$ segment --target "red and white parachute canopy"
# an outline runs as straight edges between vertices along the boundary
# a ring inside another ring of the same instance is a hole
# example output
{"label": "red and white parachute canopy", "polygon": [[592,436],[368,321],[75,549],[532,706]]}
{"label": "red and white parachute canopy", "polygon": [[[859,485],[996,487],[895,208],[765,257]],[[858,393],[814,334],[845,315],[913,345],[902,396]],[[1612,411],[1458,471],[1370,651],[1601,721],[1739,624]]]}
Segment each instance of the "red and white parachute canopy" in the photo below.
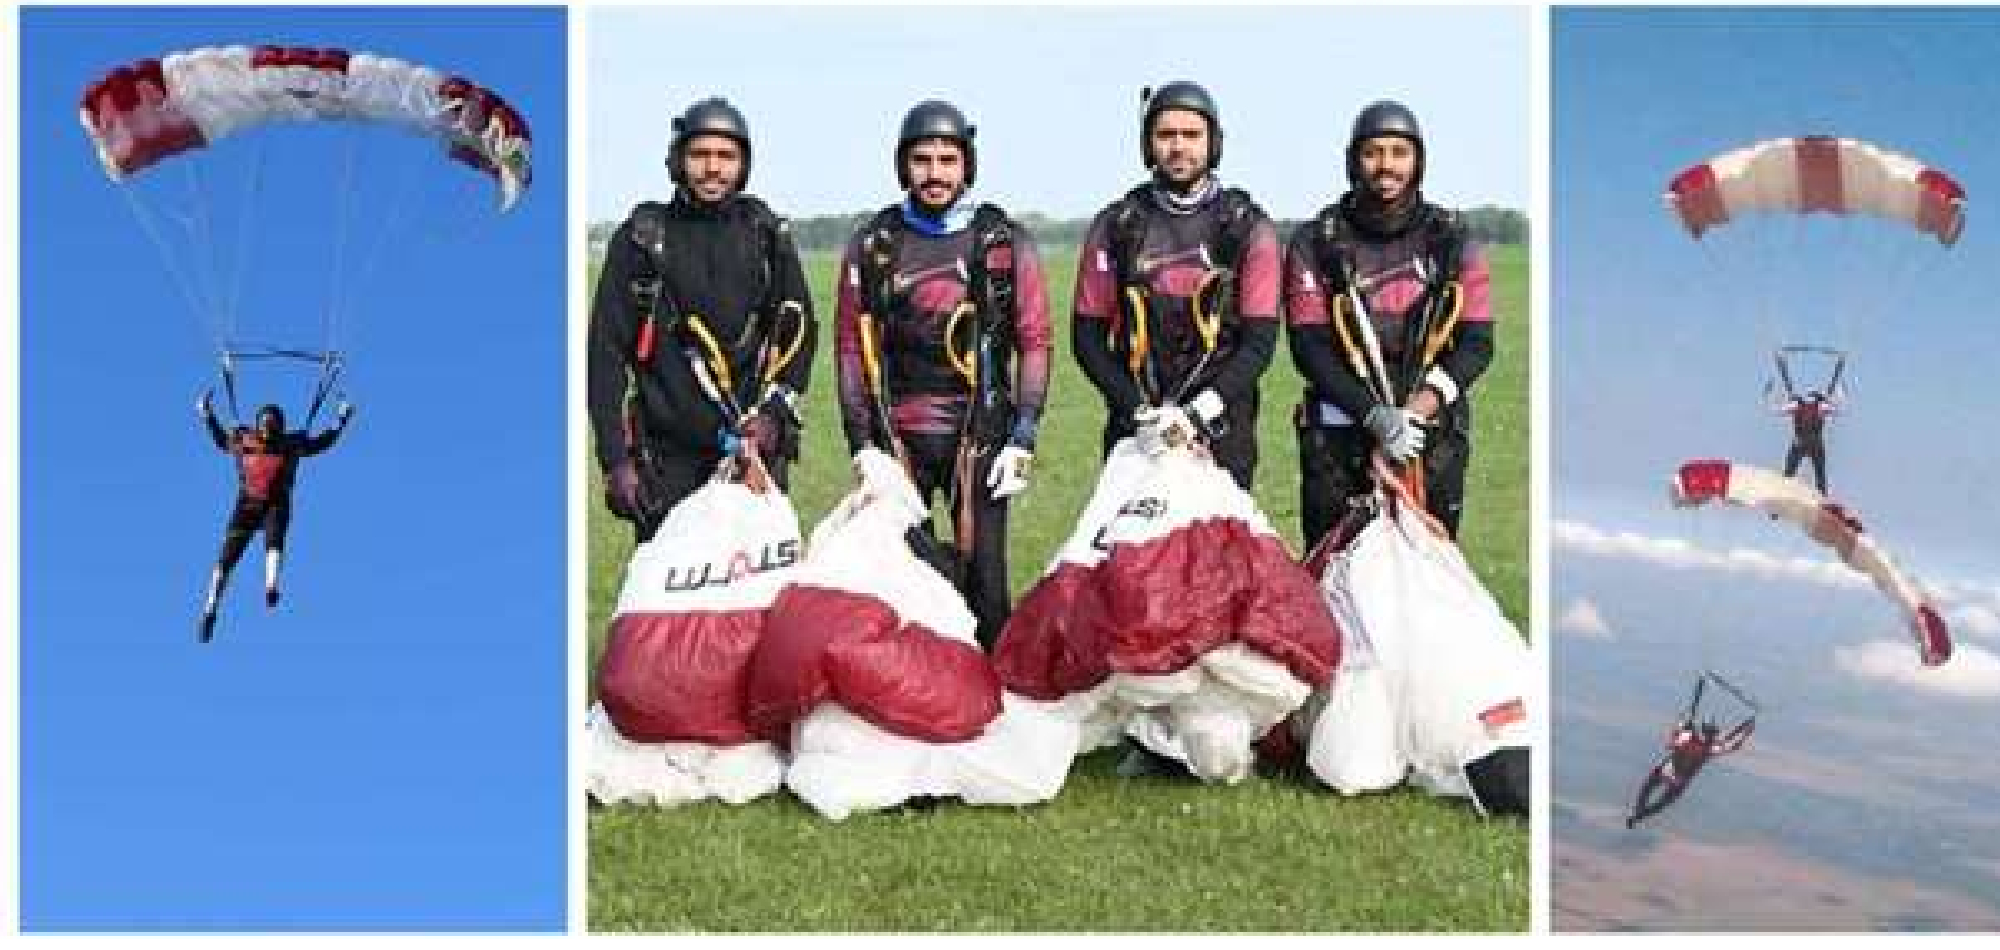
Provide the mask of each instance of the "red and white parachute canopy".
{"label": "red and white parachute canopy", "polygon": [[1673,177],[1665,200],[1693,237],[1700,238],[1706,231],[1747,215],[1760,213],[1806,215],[1816,212],[1877,217],[1907,224],[1919,232],[1931,234],[1944,246],[1954,245],[1963,230],[1965,191],[1951,176],[1912,157],[1852,138],[1806,136],[1769,140],[1720,154]]}
{"label": "red and white parachute canopy", "polygon": [[1759,509],[1795,524],[1813,540],[1834,550],[1845,564],[1869,577],[1879,591],[1896,602],[1904,613],[1924,666],[1939,666],[1948,660],[1953,649],[1945,623],[1914,580],[1905,575],[1866,532],[1857,517],[1801,482],[1770,471],[1720,460],[1699,460],[1682,464],[1671,487],[1674,504],[1688,508],[1718,501]]}
{"label": "red and white parachute canopy", "polygon": [[122,66],[90,85],[82,96],[80,117],[111,179],[124,180],[175,154],[204,147],[241,129],[277,122],[345,121],[391,125],[443,140],[450,156],[492,176],[501,189],[502,211],[512,207],[530,180],[530,133],[525,119],[500,96],[468,80],[384,56],[340,50],[269,46],[204,47]]}

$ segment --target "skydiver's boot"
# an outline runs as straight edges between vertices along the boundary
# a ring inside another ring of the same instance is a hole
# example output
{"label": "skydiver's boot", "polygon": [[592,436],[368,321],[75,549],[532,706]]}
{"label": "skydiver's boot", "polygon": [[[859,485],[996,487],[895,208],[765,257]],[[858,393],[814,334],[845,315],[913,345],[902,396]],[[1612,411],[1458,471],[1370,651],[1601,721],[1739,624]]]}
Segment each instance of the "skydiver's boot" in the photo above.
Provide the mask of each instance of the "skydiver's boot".
{"label": "skydiver's boot", "polygon": [[277,551],[267,551],[266,562],[266,573],[265,600],[268,611],[275,611],[279,605],[280,595],[278,580],[281,552]]}
{"label": "skydiver's boot", "polygon": [[212,610],[203,610],[199,626],[199,642],[204,643],[211,642],[217,617],[216,613]]}

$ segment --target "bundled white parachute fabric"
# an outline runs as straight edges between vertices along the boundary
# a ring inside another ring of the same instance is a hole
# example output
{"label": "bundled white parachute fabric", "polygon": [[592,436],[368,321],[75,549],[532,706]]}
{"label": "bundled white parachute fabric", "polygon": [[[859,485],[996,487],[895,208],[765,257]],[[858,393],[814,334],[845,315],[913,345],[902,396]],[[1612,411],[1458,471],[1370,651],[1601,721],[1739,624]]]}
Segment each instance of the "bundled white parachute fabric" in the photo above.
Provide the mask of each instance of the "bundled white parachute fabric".
{"label": "bundled white parachute fabric", "polygon": [[1381,512],[1329,561],[1321,579],[1328,601],[1350,635],[1349,648],[1360,654],[1342,673],[1311,725],[1306,761],[1323,781],[1345,793],[1381,790],[1399,783],[1407,766],[1413,781],[1436,794],[1477,798],[1466,768],[1503,750],[1528,750],[1532,743],[1528,700],[1534,668],[1529,649],[1454,546],[1417,507],[1400,498],[1385,498]]}
{"label": "bundled white parachute fabric", "polygon": [[1204,780],[1233,784],[1248,776],[1254,761],[1253,743],[1327,682],[1339,657],[1338,633],[1310,577],[1292,559],[1252,499],[1214,461],[1183,446],[1148,455],[1131,438],[1115,445],[1075,532],[1016,611],[1003,635],[997,658],[1006,685],[1081,726],[1081,752],[1126,737],[1182,763]]}
{"label": "bundled white parachute fabric", "polygon": [[1001,692],[998,678],[974,639],[976,621],[958,590],[910,549],[905,534],[928,516],[921,498],[897,461],[867,448],[855,457],[861,483],[814,529],[805,562],[775,606],[751,682],[751,722],[766,736],[788,729],[791,758],[784,783],[815,810],[836,821],[856,811],[886,808],[917,797],[957,797],[970,804],[1024,805],[1049,800],[1060,791],[1076,744],[1076,727]]}
{"label": "bundled white parachute fabric", "polygon": [[733,480],[717,479],[698,490],[672,509],[652,539],[632,553],[598,674],[598,697],[585,726],[586,789],[599,801],[672,805],[712,798],[738,804],[778,790],[785,765],[777,746],[752,734],[745,715],[747,676],[769,607],[797,568],[801,551],[797,516],[788,499],[774,487],[761,493]]}

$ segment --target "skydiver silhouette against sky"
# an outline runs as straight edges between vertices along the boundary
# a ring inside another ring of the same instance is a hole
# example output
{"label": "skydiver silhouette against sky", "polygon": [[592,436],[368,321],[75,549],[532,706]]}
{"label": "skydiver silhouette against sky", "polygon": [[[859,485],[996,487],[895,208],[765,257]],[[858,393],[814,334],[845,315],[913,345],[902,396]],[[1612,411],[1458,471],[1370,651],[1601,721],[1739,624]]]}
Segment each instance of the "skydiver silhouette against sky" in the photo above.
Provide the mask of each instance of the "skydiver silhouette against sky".
{"label": "skydiver silhouette against sky", "polygon": [[279,570],[291,516],[292,498],[299,460],[325,452],[336,444],[352,416],[354,406],[344,401],[338,406],[336,425],[315,436],[304,430],[286,430],[283,409],[270,403],[257,409],[255,427],[239,425],[226,431],[214,415],[212,393],[204,392],[197,408],[218,450],[233,456],[238,476],[238,492],[227,523],[222,549],[214,565],[199,625],[199,638],[204,644],[212,639],[219,603],[230,574],[254,535],[261,530],[265,540],[265,597],[267,609],[275,610],[279,601]]}
{"label": "skydiver silhouette against sky", "polygon": [[1803,461],[1811,460],[1815,486],[1820,493],[1826,494],[1827,488],[1824,430],[1828,419],[1842,408],[1843,404],[1837,389],[1830,395],[1813,390],[1801,396],[1788,393],[1785,400],[1773,406],[1773,410],[1787,415],[1792,422],[1793,436],[1782,473],[1789,478],[1796,473]]}
{"label": "skydiver silhouette against sky", "polygon": [[1694,699],[1687,711],[1668,734],[1665,754],[1648,773],[1635,799],[1632,810],[1625,821],[1628,829],[1670,806],[1684,794],[1694,777],[1713,757],[1732,753],[1744,747],[1754,729],[1756,716],[1754,712],[1724,733],[1713,718],[1700,718],[1698,711],[1704,680],[1698,682]]}

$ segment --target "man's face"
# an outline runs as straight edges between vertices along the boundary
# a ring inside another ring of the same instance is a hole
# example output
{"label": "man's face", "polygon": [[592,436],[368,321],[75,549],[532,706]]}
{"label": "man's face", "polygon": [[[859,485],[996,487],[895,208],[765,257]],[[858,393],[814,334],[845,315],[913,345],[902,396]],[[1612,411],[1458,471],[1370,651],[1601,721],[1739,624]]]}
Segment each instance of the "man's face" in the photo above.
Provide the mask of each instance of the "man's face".
{"label": "man's face", "polygon": [[740,187],[743,175],[743,150],[733,138],[718,134],[699,134],[688,139],[683,156],[683,171],[687,186],[697,199],[704,202],[718,202]]}
{"label": "man's face", "polygon": [[1148,138],[1148,149],[1157,173],[1175,185],[1190,185],[1198,181],[1206,174],[1210,144],[1209,122],[1200,114],[1186,109],[1166,109],[1155,117]]}
{"label": "man's face", "polygon": [[1376,136],[1363,141],[1358,148],[1357,157],[1363,180],[1382,202],[1392,204],[1401,199],[1407,192],[1416,170],[1417,156],[1416,146],[1409,140],[1400,136]]}
{"label": "man's face", "polygon": [[933,209],[942,209],[953,203],[964,188],[967,171],[962,150],[954,140],[939,138],[919,140],[907,151],[905,169],[911,185],[911,194],[921,206]]}

